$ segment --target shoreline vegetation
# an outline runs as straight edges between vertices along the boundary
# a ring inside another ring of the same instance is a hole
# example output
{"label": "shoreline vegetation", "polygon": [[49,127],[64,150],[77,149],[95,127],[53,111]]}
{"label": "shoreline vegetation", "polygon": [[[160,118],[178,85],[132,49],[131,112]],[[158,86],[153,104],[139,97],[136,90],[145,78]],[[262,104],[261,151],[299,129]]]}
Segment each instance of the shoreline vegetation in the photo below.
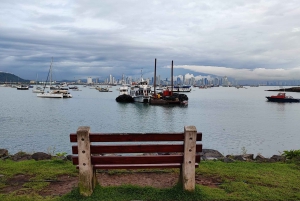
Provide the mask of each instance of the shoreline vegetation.
{"label": "shoreline vegetation", "polygon": [[69,200],[300,200],[300,187],[299,183],[300,175],[300,150],[296,150],[284,151],[282,155],[274,155],[270,158],[265,158],[259,154],[254,158],[254,154],[248,154],[244,148],[241,155],[230,155],[224,156],[216,150],[208,149],[203,149],[202,155],[202,159],[199,166],[196,170],[196,188],[194,193],[184,192],[178,182],[179,170],[175,169],[133,170],[104,170],[96,172],[99,183],[91,197],[84,197],[79,195],[77,184],[78,184],[78,171],[71,161],[71,156],[64,153],[58,153],[54,155],[38,152],[31,154],[20,152],[13,155],[9,155],[7,150],[0,148],[0,200],[4,201],[19,200],[58,200],[62,201]]}

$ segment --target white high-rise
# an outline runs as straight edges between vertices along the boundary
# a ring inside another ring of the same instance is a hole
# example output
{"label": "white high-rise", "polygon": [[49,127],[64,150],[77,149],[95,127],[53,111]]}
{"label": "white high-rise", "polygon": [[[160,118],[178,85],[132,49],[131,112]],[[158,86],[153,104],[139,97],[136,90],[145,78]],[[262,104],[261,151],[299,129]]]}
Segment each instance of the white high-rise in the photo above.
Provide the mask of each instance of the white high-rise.
{"label": "white high-rise", "polygon": [[93,83],[92,78],[93,77],[88,77],[87,80],[87,84],[92,84]]}

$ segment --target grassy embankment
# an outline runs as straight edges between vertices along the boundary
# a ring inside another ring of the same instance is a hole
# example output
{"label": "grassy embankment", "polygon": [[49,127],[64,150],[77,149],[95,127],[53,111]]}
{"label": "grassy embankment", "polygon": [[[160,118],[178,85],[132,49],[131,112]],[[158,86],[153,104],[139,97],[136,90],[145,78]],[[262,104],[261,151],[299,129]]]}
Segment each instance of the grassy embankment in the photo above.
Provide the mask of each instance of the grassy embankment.
{"label": "grassy embankment", "polygon": [[[214,187],[200,185],[196,184],[196,189],[194,193],[182,192],[180,185],[165,189],[158,189],[151,187],[142,187],[129,185],[106,187],[97,186],[92,196],[87,198],[80,196],[76,187],[71,192],[59,197],[42,197],[37,193],[49,185],[48,180],[54,180],[60,175],[67,175],[77,177],[78,173],[75,167],[69,161],[53,160],[46,161],[36,161],[32,160],[16,162],[9,160],[0,160],[0,200],[5,201],[18,200],[22,201],[43,200],[60,200],[58,201],[75,200],[300,200],[300,167],[299,162],[279,163],[233,162],[235,163],[226,163],[219,161],[201,161],[200,166],[195,172],[202,177],[213,178],[219,181],[220,184]],[[6,186],[8,180],[18,174],[30,175],[30,182],[26,182],[18,191],[6,193],[1,193]],[[112,174],[122,174],[122,171],[113,171]],[[179,171],[177,170],[167,170],[170,171]]]}

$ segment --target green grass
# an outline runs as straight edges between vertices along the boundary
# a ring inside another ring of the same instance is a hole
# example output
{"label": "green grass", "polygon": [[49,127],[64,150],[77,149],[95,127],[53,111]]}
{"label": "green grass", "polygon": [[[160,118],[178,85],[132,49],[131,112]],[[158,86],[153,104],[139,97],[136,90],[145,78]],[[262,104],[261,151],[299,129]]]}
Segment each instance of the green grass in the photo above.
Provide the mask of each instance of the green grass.
{"label": "green grass", "polygon": [[[161,189],[150,187],[143,187],[128,185],[104,187],[97,185],[92,196],[86,197],[79,195],[78,188],[73,189],[71,192],[61,197],[41,197],[36,193],[48,185],[48,182],[30,182],[25,184],[23,190],[28,190],[32,193],[28,195],[18,195],[18,193],[4,194],[0,194],[0,200],[6,201],[17,200],[55,200],[59,201],[80,200],[172,200],[266,200],[300,200],[300,166],[296,163],[268,163],[242,162],[226,163],[218,161],[201,161],[200,167],[196,169],[196,173],[197,177],[214,178],[218,180],[220,184],[214,187],[210,187],[197,184],[194,193],[184,192],[179,184],[171,188]],[[59,175],[66,175],[77,176],[78,172],[71,162],[66,162],[57,160],[41,161],[36,161],[32,160],[16,162],[9,160],[4,161],[0,159],[0,175],[4,175],[8,178],[18,174],[24,174],[31,175],[33,180],[41,180],[54,179]],[[0,176],[0,193],[2,188],[5,187],[5,181]],[[122,174],[124,171],[113,170],[110,174]],[[152,170],[157,173],[165,174],[159,170]]]}

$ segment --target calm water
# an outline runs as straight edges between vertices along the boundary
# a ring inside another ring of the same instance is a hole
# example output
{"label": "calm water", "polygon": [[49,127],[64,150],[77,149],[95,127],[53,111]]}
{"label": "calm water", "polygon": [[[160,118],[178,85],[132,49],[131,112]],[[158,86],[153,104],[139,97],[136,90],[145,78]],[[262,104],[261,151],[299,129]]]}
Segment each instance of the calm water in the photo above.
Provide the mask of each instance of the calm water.
{"label": "calm water", "polygon": [[[203,147],[219,150],[223,154],[241,154],[243,147],[250,153],[256,154],[261,153],[267,158],[284,150],[299,149],[300,136],[297,125],[300,112],[300,103],[273,103],[267,102],[265,96],[278,93],[264,91],[268,89],[273,89],[277,87],[246,87],[249,89],[241,89],[222,87],[206,89],[193,88],[192,92],[187,94],[189,98],[189,105],[185,107],[174,107],[152,106],[137,103],[131,104],[119,104],[114,100],[118,95],[117,87],[112,87],[110,93],[106,93],[80,86],[81,91],[70,91],[74,97],[70,99],[48,99],[38,98],[30,91],[20,91],[13,88],[0,87],[0,148],[8,149],[11,154],[21,151],[30,152],[30,153],[39,151],[55,153],[60,152],[71,153],[71,144],[69,140],[69,133],[75,133],[79,126],[90,126],[92,132],[183,132],[184,125],[195,125],[198,132],[203,132]],[[300,93],[288,93],[296,98],[300,98]]]}

